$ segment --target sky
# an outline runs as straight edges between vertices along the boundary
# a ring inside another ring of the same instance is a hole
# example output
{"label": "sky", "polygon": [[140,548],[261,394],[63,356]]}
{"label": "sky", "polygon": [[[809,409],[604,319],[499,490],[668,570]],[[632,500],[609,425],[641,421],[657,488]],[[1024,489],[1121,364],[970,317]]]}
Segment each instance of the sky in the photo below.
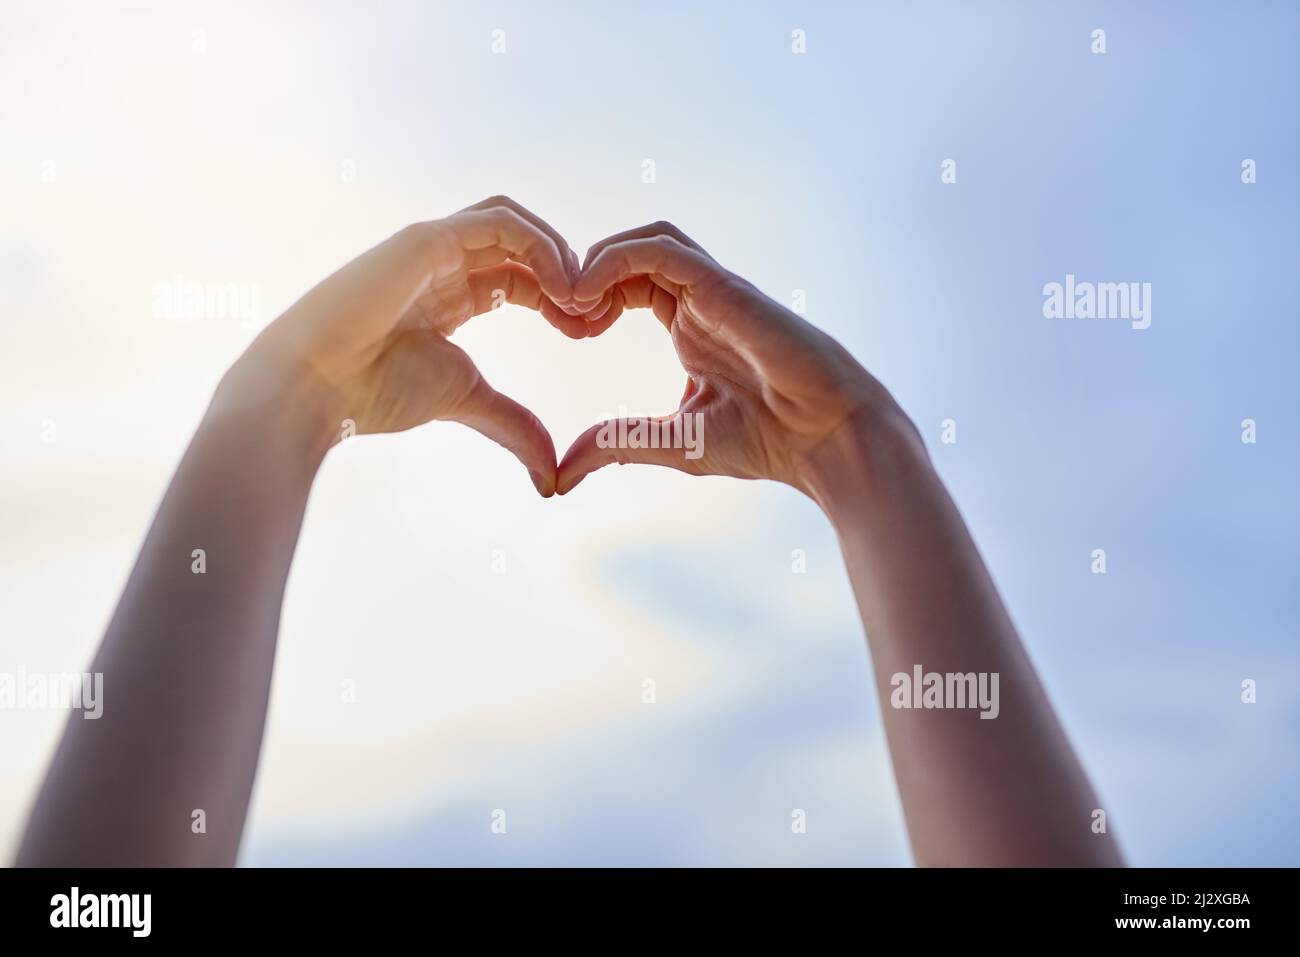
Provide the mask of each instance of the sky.
{"label": "sky", "polygon": [[[1300,681],[1296,399],[1300,9],[1285,3],[661,3],[69,4],[0,0],[0,670],[80,671],[88,664],[162,492],[222,373],[264,325],[330,271],[402,227],[504,192],[550,221],[580,251],[610,233],[660,219],[674,221],[722,263],[839,338],[909,411],[973,533],[1131,863],[1145,866],[1300,864]],[[331,452],[314,486],[286,597],[267,734],[241,863],[260,865],[910,865],[863,634],[832,531],[816,507],[786,487],[631,467],[601,470],[567,498],[542,501],[510,455],[465,428],[438,422],[401,435],[353,438]],[[673,409],[683,381],[668,338],[647,312],[628,313],[600,340],[568,341],[534,314],[510,306],[456,333],[491,382],[537,411],[562,450],[583,428],[621,409],[658,414]],[[8,859],[65,716],[54,710],[0,710],[0,853]],[[1044,285],[1081,281],[1150,283],[1151,324],[1044,317]],[[158,296],[187,282],[243,290],[246,314],[168,315]]]}

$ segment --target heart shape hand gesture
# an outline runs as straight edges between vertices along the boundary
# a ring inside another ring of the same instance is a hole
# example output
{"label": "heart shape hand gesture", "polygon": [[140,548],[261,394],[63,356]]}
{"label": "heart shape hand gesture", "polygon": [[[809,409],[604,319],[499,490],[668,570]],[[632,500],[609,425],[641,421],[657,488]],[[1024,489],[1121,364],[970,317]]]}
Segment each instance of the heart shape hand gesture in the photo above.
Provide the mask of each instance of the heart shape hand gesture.
{"label": "heart shape hand gesture", "polygon": [[[341,420],[351,419],[359,432],[398,432],[435,419],[461,421],[507,448],[525,465],[540,495],[565,494],[591,472],[609,463],[642,463],[674,467],[689,473],[776,479],[815,495],[808,478],[816,457],[870,403],[880,404],[885,391],[837,342],[724,268],[674,225],[660,222],[612,236],[592,246],[582,267],[566,241],[542,219],[508,198],[494,197],[446,218],[408,227],[348,264],[314,288],[264,331],[228,375],[238,386],[222,392],[257,393],[287,380],[299,385],[324,433],[337,434]],[[557,466],[552,436],[532,412],[488,385],[467,354],[448,338],[459,326],[505,301],[535,309],[572,339],[600,335],[628,309],[649,308],[668,331],[688,379],[678,410],[667,416],[599,423],[580,435]],[[666,436],[695,435],[693,446],[645,440],[647,428]]]}
{"label": "heart shape hand gesture", "polygon": [[[591,472],[611,462],[655,464],[701,474],[780,480],[814,497],[836,528],[869,641],[888,739],[918,861],[937,863],[1123,865],[1115,843],[1099,843],[1087,823],[1097,804],[959,513],[930,464],[921,437],[888,393],[835,341],[730,272],[674,226],[658,222],[597,242],[581,265],[562,236],[511,200],[495,198],[438,221],[409,226],[316,286],[262,332],[227,375],[170,485],[92,669],[132,704],[110,723],[70,721],[19,853],[18,864],[234,864],[256,769],[286,579],[315,471],[346,419],[362,432],[399,431],[435,419],[462,421],[515,453],[544,497],[570,491]],[[581,434],[557,465],[553,440],[535,415],[489,386],[472,361],[449,337],[461,324],[505,301],[529,306],[571,338],[601,335],[629,308],[649,308],[669,333],[688,380],[678,409],[665,417],[599,423]],[[886,687],[913,674],[919,690],[922,660],[956,668],[946,679],[979,677],[979,717],[969,721],[975,690],[931,713],[928,673],[924,714],[914,716]],[[214,833],[198,843],[157,822],[185,820],[198,795],[213,812]],[[109,814],[86,814],[87,780]]]}

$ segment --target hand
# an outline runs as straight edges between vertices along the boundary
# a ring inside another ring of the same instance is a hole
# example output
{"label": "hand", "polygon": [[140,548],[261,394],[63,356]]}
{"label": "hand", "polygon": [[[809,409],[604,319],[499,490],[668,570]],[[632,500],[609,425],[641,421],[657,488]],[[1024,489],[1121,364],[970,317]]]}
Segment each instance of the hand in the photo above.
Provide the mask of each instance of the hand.
{"label": "hand", "polygon": [[347,418],[363,433],[402,431],[435,419],[459,421],[509,449],[524,464],[543,497],[554,493],[556,468],[554,442],[536,416],[486,383],[468,355],[446,338],[464,322],[507,301],[542,311],[549,321],[571,337],[585,337],[588,326],[570,300],[578,259],[561,236],[541,219],[507,198],[495,197],[441,220],[409,226],[322,281],[261,333],[224,381],[217,398],[226,402],[248,401],[249,393],[285,401],[284,386],[288,383],[291,401],[308,405],[323,429],[336,435]]}
{"label": "hand", "polygon": [[[592,426],[575,441],[559,465],[557,490],[564,495],[593,470],[613,462],[664,465],[692,474],[777,479],[816,497],[810,486],[813,461],[864,410],[897,409],[890,395],[833,339],[719,265],[703,249],[670,223],[657,223],[610,237],[591,248],[573,294],[575,306],[589,316],[591,335],[608,329],[625,308],[649,307],[668,331],[689,381],[677,412],[650,420],[631,419]],[[611,437],[632,434],[639,421],[683,430],[687,414],[701,424],[699,457],[688,457],[684,448],[607,448]]]}

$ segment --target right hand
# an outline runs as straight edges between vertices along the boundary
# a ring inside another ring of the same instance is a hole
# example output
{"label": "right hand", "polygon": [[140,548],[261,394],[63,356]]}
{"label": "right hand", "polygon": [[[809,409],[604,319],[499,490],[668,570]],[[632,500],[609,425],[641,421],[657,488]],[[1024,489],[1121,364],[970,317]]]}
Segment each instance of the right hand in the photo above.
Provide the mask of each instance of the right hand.
{"label": "right hand", "polygon": [[676,413],[650,420],[662,424],[696,412],[702,415],[702,456],[688,459],[681,448],[602,448],[602,436],[619,435],[600,422],[578,437],[559,464],[557,490],[566,494],[589,473],[611,463],[642,463],[672,467],[691,474],[775,479],[812,494],[809,484],[814,456],[863,412],[897,408],[887,391],[836,341],[726,269],[672,224],[660,222],[612,236],[592,247],[572,296],[577,307],[587,312],[592,336],[606,330],[626,308],[649,307],[668,331],[689,381]]}

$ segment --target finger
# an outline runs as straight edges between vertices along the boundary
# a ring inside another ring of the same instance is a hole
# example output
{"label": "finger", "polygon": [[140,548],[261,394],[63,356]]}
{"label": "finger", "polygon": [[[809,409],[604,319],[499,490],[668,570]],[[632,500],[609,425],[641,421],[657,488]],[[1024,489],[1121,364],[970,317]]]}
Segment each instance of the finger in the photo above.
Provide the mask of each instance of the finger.
{"label": "finger", "polygon": [[[675,225],[666,221],[660,221],[617,233],[603,239],[589,248],[584,263],[584,269],[605,249],[611,246],[628,240],[650,238],[661,235],[674,239],[681,244],[708,256],[704,249]],[[594,336],[605,330],[613,321],[600,322],[606,311],[603,299],[601,304],[588,311],[588,321],[594,323],[600,323],[600,330],[589,333]],[[627,304],[628,309],[651,304],[647,301]]]}
{"label": "finger", "polygon": [[626,308],[650,308],[656,317],[667,329],[671,329],[677,306],[677,297],[660,282],[649,276],[638,276],[620,283],[617,288],[623,292]]}
{"label": "finger", "polygon": [[650,308],[665,328],[671,330],[677,307],[677,298],[649,276],[635,276],[616,285],[606,295],[610,300],[609,308],[603,314],[597,308],[588,319],[588,337],[596,337],[605,332],[627,309]]}
{"label": "finger", "polygon": [[[496,195],[471,206],[464,211],[480,210],[499,207],[511,210],[547,234],[552,240],[560,251],[570,283],[575,282],[581,271],[577,255],[562,234],[541,217],[526,207],[507,196]],[[565,302],[561,308],[570,314],[578,314],[580,310],[569,302]]]}
{"label": "finger", "polygon": [[606,295],[609,301],[603,312],[598,308],[587,321],[587,335],[592,338],[601,335],[620,317],[626,307],[625,294],[621,285],[615,287]]}
{"label": "finger", "polygon": [[565,335],[574,339],[583,339],[589,335],[589,324],[584,318],[568,314],[558,305],[545,296],[541,301],[540,310],[543,316],[548,322]]}
{"label": "finger", "polygon": [[583,265],[585,269],[601,251],[611,245],[633,239],[648,238],[657,235],[666,235],[677,240],[681,244],[707,255],[705,250],[675,225],[666,221],[660,221],[631,229],[603,239],[588,249]]}
{"label": "finger", "polygon": [[580,314],[589,324],[600,319],[608,310],[612,300],[612,290],[606,292],[595,305],[584,304]]}
{"label": "finger", "polygon": [[472,302],[471,315],[476,316],[500,307],[507,302],[537,310],[545,299],[534,272],[518,263],[509,262],[492,268],[472,271],[467,278]]}
{"label": "finger", "polygon": [[605,421],[588,429],[573,442],[558,466],[556,490],[561,496],[572,490],[586,475],[609,464],[648,464],[672,468],[692,474],[700,474],[697,465],[702,447],[701,413],[685,413],[680,410],[670,416],[615,419]]}
{"label": "finger", "polygon": [[611,286],[637,275],[649,276],[671,289],[687,286],[725,274],[718,265],[704,254],[666,235],[629,240],[605,247],[593,258],[574,287],[573,298],[579,305],[595,303]]}
{"label": "finger", "polygon": [[534,273],[524,266],[512,261],[493,268],[477,270],[469,274],[468,283],[472,302],[471,315],[478,316],[499,307],[507,302],[539,311],[554,326],[570,338],[587,338],[589,325],[583,318],[572,316],[564,312],[543,293]]}
{"label": "finger", "polygon": [[462,212],[447,218],[444,223],[467,254],[499,246],[512,260],[532,268],[543,290],[553,301],[571,302],[572,286],[567,265],[554,239],[538,226],[509,208],[497,206],[485,209]]}
{"label": "finger", "polygon": [[518,202],[504,195],[497,195],[481,201],[466,208],[463,212],[474,211],[498,207],[509,209],[535,226],[551,238],[563,258],[571,280],[576,280],[579,272],[577,254],[558,231],[541,217]]}
{"label": "finger", "polygon": [[[575,318],[584,324],[583,338],[597,334],[592,331],[592,327],[609,312],[612,301],[612,290],[605,293],[599,301],[594,304],[585,304],[575,315],[565,310],[564,315],[571,319]],[[569,307],[558,307],[567,310]]]}
{"label": "finger", "polygon": [[469,426],[514,454],[527,469],[538,492],[545,498],[554,494],[556,486],[556,455],[553,441],[549,433],[534,414],[514,400],[498,392],[480,377],[475,387],[447,418]]}
{"label": "finger", "polygon": [[703,325],[715,333],[724,333],[755,362],[788,365],[791,355],[805,353],[810,345],[821,348],[824,334],[706,256],[665,234],[630,240],[606,247],[591,263],[575,287],[575,301],[582,305],[608,283],[624,290],[625,308],[649,305],[662,324],[671,332],[681,296],[689,289],[693,290],[692,311]]}

